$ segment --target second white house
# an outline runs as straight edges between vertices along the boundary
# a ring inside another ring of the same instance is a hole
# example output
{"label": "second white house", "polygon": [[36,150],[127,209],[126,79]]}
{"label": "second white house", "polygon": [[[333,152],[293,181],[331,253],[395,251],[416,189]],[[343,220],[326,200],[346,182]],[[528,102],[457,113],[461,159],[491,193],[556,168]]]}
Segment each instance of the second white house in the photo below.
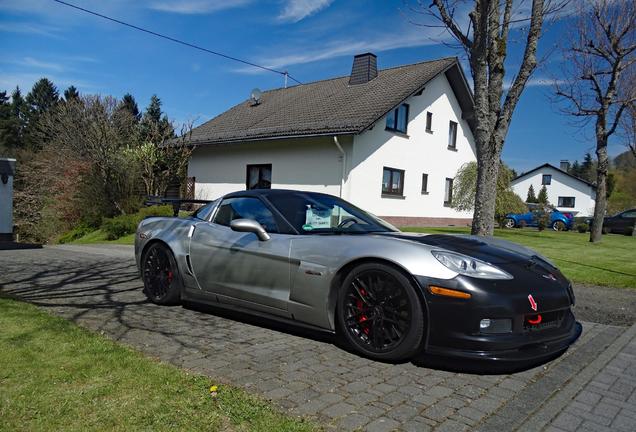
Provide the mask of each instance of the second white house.
{"label": "second white house", "polygon": [[187,172],[194,183],[196,198],[213,199],[230,192],[254,188],[282,188],[323,192],[339,196],[398,225],[469,224],[473,214],[450,209],[454,176],[463,164],[476,160],[473,133],[473,99],[457,58],[447,58],[381,70],[377,70],[375,54],[355,55],[351,75],[263,92],[241,103],[193,130],[189,142],[195,146]]}
{"label": "second white house", "polygon": [[596,189],[594,185],[567,172],[568,165],[567,161],[563,161],[562,170],[548,163],[544,164],[525,173],[512,180],[511,185],[515,193],[525,199],[527,196],[530,185],[532,185],[536,195],[545,184],[548,196],[548,201],[559,210],[573,213],[575,216],[588,217],[593,215],[595,203]]}

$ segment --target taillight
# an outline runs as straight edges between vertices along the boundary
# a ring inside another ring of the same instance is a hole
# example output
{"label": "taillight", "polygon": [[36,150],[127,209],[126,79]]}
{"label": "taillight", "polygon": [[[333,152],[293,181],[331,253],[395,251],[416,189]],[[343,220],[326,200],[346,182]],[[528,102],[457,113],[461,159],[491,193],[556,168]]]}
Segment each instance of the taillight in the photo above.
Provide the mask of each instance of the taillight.
{"label": "taillight", "polygon": [[567,213],[563,213],[566,218],[570,219],[574,218],[573,217],[572,213],[566,212]]}

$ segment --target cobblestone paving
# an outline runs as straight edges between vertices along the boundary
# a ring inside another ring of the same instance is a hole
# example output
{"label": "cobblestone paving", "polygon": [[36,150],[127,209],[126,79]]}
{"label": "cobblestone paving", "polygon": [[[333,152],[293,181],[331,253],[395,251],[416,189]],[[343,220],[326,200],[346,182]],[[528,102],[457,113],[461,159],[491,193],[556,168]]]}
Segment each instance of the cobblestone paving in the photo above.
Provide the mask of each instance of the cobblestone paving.
{"label": "cobblestone paving", "polygon": [[[0,251],[0,291],[23,299],[162,360],[213,377],[221,382],[241,386],[271,400],[288,414],[317,418],[327,429],[379,431],[476,430],[506,430],[515,428],[547,398],[584,368],[619,336],[623,328],[584,322],[584,335],[566,354],[546,365],[511,375],[471,375],[427,368],[414,363],[391,365],[364,359],[341,348],[328,336],[295,331],[254,318],[230,316],[219,312],[199,311],[177,307],[160,307],[145,301],[130,248],[56,248],[24,251]],[[629,350],[612,360],[613,369],[595,376],[593,390],[580,393],[575,401],[560,414],[553,426],[570,431],[576,417],[578,426],[592,430],[603,427],[621,430],[634,425],[635,386],[634,357],[636,345],[632,344]],[[616,375],[626,372],[632,378],[619,380]]]}

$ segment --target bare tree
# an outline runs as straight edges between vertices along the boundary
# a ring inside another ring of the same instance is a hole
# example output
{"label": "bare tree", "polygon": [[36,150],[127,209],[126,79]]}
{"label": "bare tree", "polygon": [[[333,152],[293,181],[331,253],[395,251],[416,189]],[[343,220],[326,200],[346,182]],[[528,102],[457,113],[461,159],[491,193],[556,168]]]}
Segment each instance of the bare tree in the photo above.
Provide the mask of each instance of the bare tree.
{"label": "bare tree", "polygon": [[634,66],[636,47],[636,4],[632,1],[598,0],[585,0],[578,3],[578,17],[571,45],[564,50],[564,73],[565,83],[555,83],[557,96],[566,103],[565,112],[581,119],[585,122],[595,120],[595,128],[597,167],[597,184],[593,226],[590,235],[590,242],[600,241],[602,236],[602,223],[607,205],[607,180],[609,165],[607,148],[609,139],[618,129],[623,113],[631,107],[636,99],[633,90],[622,84]]}
{"label": "bare tree", "polygon": [[618,133],[624,143],[636,158],[636,102],[633,101],[636,99],[636,67],[626,68],[623,74],[619,87],[619,96],[622,100],[627,101],[632,100],[628,104],[619,120]]}
{"label": "bare tree", "polygon": [[[537,48],[545,16],[558,10],[564,5],[566,1],[533,0],[529,10],[522,10],[516,0],[473,0],[469,1],[449,0],[432,0],[430,7],[422,1],[419,7],[419,13],[429,14],[437,20],[438,26],[447,30],[465,52],[469,62],[473,81],[475,113],[475,140],[478,168],[472,235],[492,235],[494,230],[497,181],[501,154],[514,110],[527,83],[537,64]],[[511,85],[506,92],[506,59],[511,49],[510,32],[512,26],[524,26],[526,32],[522,58]],[[436,25],[422,24],[429,27],[436,27]]]}

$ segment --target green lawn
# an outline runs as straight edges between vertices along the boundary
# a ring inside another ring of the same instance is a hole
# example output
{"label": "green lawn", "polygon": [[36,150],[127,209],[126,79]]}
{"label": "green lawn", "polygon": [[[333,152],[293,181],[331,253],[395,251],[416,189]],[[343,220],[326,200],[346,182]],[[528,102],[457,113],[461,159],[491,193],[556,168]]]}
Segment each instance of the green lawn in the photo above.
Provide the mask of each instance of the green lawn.
{"label": "green lawn", "polygon": [[[532,228],[522,229],[495,229],[495,236],[527,246],[534,249],[549,258],[574,282],[616,287],[625,287],[636,288],[636,238],[627,236],[612,234],[603,236],[602,242],[593,244],[589,242],[589,233],[582,234],[575,231],[559,232],[548,230],[541,232]],[[103,243],[134,244],[134,233],[111,242],[105,240],[104,233],[98,230],[73,242],[76,243]],[[401,230],[406,231],[433,233],[447,233],[452,234],[469,233],[469,227],[422,228],[408,227]]]}
{"label": "green lawn", "polygon": [[106,240],[106,233],[99,229],[69,243],[71,244],[98,244],[102,243],[117,244],[132,245],[134,244],[135,234],[130,234],[115,240]]}
{"label": "green lawn", "polygon": [[[574,282],[616,287],[625,287],[636,288],[636,238],[617,234],[604,235],[602,241],[594,244],[589,242],[589,233],[583,234],[573,231],[563,232],[545,231],[541,232],[531,228],[522,229],[495,229],[495,236],[530,247],[552,260],[562,271],[569,278]],[[448,233],[452,234],[469,233],[469,228],[447,227],[449,228],[402,228],[403,231],[434,233]]]}
{"label": "green lawn", "polygon": [[190,374],[175,367],[149,359],[137,352],[22,302],[0,298],[0,430],[64,430],[68,431],[101,430],[129,431],[133,430],[280,431],[305,431],[316,430],[316,425],[282,415],[265,402],[237,388],[219,386],[217,397],[211,397],[209,389],[214,382],[209,378]]}

